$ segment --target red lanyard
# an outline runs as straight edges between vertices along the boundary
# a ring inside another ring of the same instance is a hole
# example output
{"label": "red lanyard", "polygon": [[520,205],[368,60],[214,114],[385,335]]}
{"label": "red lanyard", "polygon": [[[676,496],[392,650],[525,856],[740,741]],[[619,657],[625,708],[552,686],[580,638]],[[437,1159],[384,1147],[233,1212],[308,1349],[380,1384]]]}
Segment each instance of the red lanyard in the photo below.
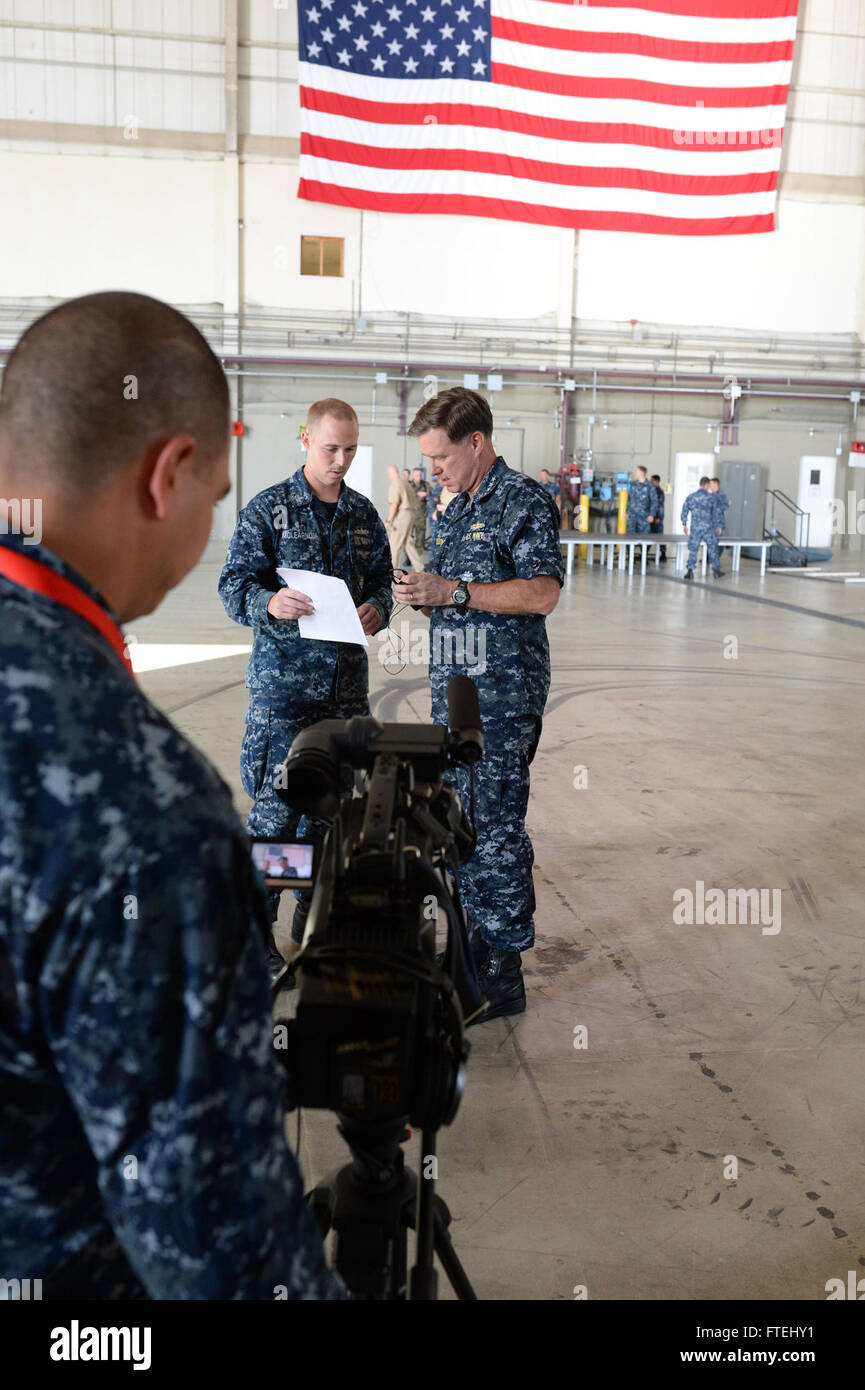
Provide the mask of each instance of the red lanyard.
{"label": "red lanyard", "polygon": [[120,657],[130,674],[135,676],[122,633],[117,625],[105,610],[70,581],[36,560],[23,555],[18,551],[0,545],[0,574],[22,587],[41,594],[76,613],[92,625],[109,643]]}

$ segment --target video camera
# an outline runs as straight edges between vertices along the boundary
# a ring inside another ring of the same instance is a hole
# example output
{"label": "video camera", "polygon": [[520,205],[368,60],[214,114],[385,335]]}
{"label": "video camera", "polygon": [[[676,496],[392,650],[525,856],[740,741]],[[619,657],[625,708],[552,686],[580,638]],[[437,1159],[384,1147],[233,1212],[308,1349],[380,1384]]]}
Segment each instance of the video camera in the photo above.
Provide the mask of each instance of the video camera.
{"label": "video camera", "polygon": [[[450,731],[438,725],[383,724],[369,716],[322,721],[297,735],[274,786],[295,810],[333,822],[322,850],[301,952],[293,963],[299,982],[298,1011],[288,1026],[282,1058],[288,1073],[288,1105],[324,1108],[372,1124],[407,1116],[414,1125],[437,1128],[452,1121],[459,1105],[468,1048],[464,1038],[465,1018],[481,1008],[456,881],[458,866],[472,854],[476,839],[455,790],[441,775],[457,762],[471,766],[483,755],[483,737],[474,682],[457,675],[447,689]],[[442,915],[448,926],[442,966],[436,963],[436,925]],[[368,774],[362,788],[344,792],[346,768]]]}
{"label": "video camera", "polygon": [[[295,811],[332,821],[315,875],[302,949],[292,964],[298,980],[296,1017],[280,1026],[285,1039],[278,1052],[287,1072],[287,1104],[335,1111],[353,1160],[309,1196],[323,1234],[335,1231],[334,1262],[355,1299],[405,1298],[407,1228],[417,1229],[417,1260],[411,1275],[411,1298],[436,1297],[435,1250],[461,1300],[476,1297],[447,1234],[451,1214],[435,1192],[435,1130],[453,1120],[462,1096],[468,1048],[464,1027],[482,1008],[458,886],[458,868],[475,850],[475,832],[452,785],[442,776],[459,763],[472,769],[483,753],[483,736],[475,683],[460,674],[448,684],[449,726],[384,724],[369,716],[322,721],[297,735],[273,786]],[[409,1123],[422,1129],[423,1172],[419,1181],[405,1165],[403,1150]],[[446,948],[436,956],[436,926],[441,917],[447,924]],[[275,997],[285,982],[287,971],[274,982]]]}

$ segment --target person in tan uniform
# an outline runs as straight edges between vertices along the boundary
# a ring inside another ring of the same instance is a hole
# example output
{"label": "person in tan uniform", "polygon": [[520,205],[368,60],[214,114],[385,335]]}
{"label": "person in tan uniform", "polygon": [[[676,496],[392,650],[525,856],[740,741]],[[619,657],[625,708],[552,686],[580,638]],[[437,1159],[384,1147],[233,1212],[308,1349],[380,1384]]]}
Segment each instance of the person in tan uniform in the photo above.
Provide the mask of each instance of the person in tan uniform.
{"label": "person in tan uniform", "polygon": [[436,506],[436,516],[437,524],[440,524],[448,505],[457,494],[442,486],[440,490],[439,497]]}
{"label": "person in tan uniform", "polygon": [[398,569],[403,548],[405,548],[409,562],[416,570],[423,570],[423,561],[415,545],[411,535],[417,498],[411,484],[400,477],[396,466],[391,464],[388,468],[389,487],[388,496],[389,509],[385,525],[388,529],[393,566]]}

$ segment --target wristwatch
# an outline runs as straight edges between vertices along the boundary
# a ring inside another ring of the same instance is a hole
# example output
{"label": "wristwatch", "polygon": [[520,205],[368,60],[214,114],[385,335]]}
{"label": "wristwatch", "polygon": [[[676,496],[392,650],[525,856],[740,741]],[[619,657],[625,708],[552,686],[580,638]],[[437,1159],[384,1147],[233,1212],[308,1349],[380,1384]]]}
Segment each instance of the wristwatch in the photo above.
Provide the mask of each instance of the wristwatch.
{"label": "wristwatch", "polygon": [[469,598],[469,590],[465,582],[461,580],[453,591],[451,596],[453,604],[462,608],[468,604]]}

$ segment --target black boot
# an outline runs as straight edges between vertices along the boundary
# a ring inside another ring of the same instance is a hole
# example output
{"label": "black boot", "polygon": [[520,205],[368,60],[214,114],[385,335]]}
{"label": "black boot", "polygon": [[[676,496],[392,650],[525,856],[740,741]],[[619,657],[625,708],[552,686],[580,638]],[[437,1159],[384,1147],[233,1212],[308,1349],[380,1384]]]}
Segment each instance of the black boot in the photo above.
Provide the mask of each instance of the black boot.
{"label": "black boot", "polygon": [[684,576],[686,580],[692,580],[694,575],[693,569],[687,569],[685,576]]}
{"label": "black boot", "polygon": [[312,898],[312,893],[303,893],[296,901],[292,920],[291,933],[291,940],[299,945],[303,942],[308,914]]}
{"label": "black boot", "polygon": [[276,979],[286,966],[286,962],[282,956],[276,948],[272,935],[267,943],[266,950],[266,961],[271,984],[273,984]]}
{"label": "black boot", "polygon": [[715,579],[719,579],[725,577],[725,572],[719,568],[713,570],[713,575]]}
{"label": "black boot", "polygon": [[488,1005],[472,1022],[481,1023],[497,1017],[513,1015],[523,1012],[526,1007],[525,987],[521,969],[521,953],[490,946],[477,972],[481,992]]}

